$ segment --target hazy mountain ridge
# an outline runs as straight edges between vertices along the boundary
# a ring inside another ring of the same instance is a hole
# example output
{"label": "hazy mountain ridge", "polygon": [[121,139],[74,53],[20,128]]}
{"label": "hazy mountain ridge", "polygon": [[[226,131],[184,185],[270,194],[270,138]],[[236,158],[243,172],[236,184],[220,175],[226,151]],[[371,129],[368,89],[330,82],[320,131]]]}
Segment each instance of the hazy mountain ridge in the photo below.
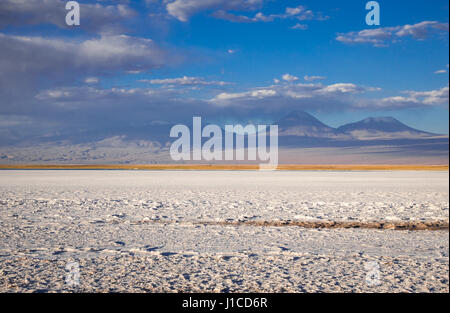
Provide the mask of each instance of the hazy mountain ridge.
{"label": "hazy mountain ridge", "polygon": [[319,120],[310,114],[306,112],[302,111],[295,111],[284,117],[276,123],[279,128],[279,136],[298,136],[326,138],[332,138],[336,137],[337,133],[335,129],[323,123]]}
{"label": "hazy mountain ridge", "polygon": [[280,146],[292,148],[303,147],[358,147],[382,145],[395,146],[409,146],[413,145],[422,149],[427,149],[431,151],[448,151],[448,135],[435,134],[415,129],[404,124],[392,117],[369,117],[360,121],[346,124],[336,128],[331,127],[325,124],[307,112],[298,111],[291,113],[287,116],[279,120],[279,140]]}
{"label": "hazy mountain ridge", "polygon": [[334,139],[341,140],[362,140],[403,139],[416,139],[446,137],[445,135],[439,135],[415,129],[404,124],[392,117],[369,117],[360,121],[346,124],[336,128],[331,127],[325,124],[307,112],[301,111],[296,111],[283,118],[278,122],[279,128],[279,136],[313,137]]}
{"label": "hazy mountain ridge", "polygon": [[[289,162],[300,162],[296,159],[303,157],[307,150],[316,151],[310,162],[317,162],[321,157],[326,157],[323,162],[337,162],[337,154],[341,154],[344,161],[364,158],[365,162],[369,160],[392,160],[398,156],[420,160],[421,164],[426,160],[437,159],[439,163],[448,162],[448,135],[440,135],[414,129],[391,117],[370,117],[357,122],[346,124],[336,128],[330,127],[305,111],[294,111],[274,123],[279,126],[280,159],[287,150],[297,153],[289,153]],[[115,128],[83,131],[42,138],[32,138],[14,145],[0,147],[0,163],[134,163],[171,162],[169,151],[170,144],[176,139],[169,136],[172,125],[163,124],[159,125],[145,125],[129,127],[123,126]],[[203,121],[202,128],[209,123]],[[192,124],[186,124],[192,131]]]}

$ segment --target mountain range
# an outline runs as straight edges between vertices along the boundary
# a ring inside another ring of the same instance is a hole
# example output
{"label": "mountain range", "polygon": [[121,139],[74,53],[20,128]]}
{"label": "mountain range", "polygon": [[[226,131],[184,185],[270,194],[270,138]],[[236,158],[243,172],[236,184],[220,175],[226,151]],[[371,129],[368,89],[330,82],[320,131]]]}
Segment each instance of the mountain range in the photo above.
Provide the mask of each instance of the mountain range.
{"label": "mountain range", "polygon": [[[448,142],[448,135],[435,134],[411,128],[392,117],[370,117],[357,122],[346,124],[336,128],[331,127],[325,124],[312,115],[304,111],[294,111],[273,123],[279,126],[279,146],[304,147],[310,146],[315,147],[374,145],[381,143],[386,144],[398,144],[436,141],[441,142]],[[0,143],[0,146],[28,146],[43,143],[70,144],[112,144],[113,138],[118,138],[122,141],[129,142],[151,142],[158,145],[165,146],[176,139],[169,136],[171,127],[175,124],[163,123],[136,126],[116,126],[108,128],[102,127],[77,132],[71,131],[51,136],[28,138],[13,144]],[[192,129],[192,120],[187,123],[182,123]],[[202,128],[209,123],[202,120]]]}
{"label": "mountain range", "polygon": [[[375,163],[379,162],[416,163],[448,163],[449,140],[447,135],[434,134],[412,128],[392,117],[370,117],[353,123],[349,123],[336,128],[328,126],[309,113],[302,111],[294,111],[272,124],[277,124],[279,129],[279,138],[280,158],[286,162],[329,163]],[[154,162],[163,163],[172,162],[167,150],[175,139],[169,137],[172,124],[162,123],[134,126],[124,126],[107,128],[101,127],[87,131],[69,132],[51,136],[28,138],[24,141],[8,144],[0,141],[0,163],[150,163]],[[209,124],[202,120],[202,127]],[[188,123],[183,123],[189,127],[193,126]]]}
{"label": "mountain range", "polygon": [[280,141],[280,146],[322,146],[326,147],[333,146],[350,146],[361,145],[394,144],[398,145],[425,142],[444,142],[448,141],[448,136],[423,131],[412,128],[404,124],[392,117],[370,117],[357,122],[345,124],[337,128],[330,127],[308,113],[303,111],[295,111],[284,117],[278,121]]}

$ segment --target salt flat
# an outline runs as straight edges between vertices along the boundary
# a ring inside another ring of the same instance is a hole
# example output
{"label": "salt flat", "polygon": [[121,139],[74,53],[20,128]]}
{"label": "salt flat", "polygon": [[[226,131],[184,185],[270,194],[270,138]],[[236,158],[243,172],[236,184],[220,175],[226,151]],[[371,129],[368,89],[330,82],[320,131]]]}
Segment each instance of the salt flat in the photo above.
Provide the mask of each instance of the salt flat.
{"label": "salt flat", "polygon": [[[94,171],[39,170],[35,171],[0,171],[0,291],[163,291],[262,291],[266,292],[367,291],[449,292],[448,231],[408,231],[379,229],[309,229],[293,226],[258,226],[244,223],[250,221],[309,221],[406,222],[449,221],[448,172],[416,171],[345,172],[189,171]],[[80,264],[80,284],[75,287],[65,285],[66,263],[74,260]],[[367,266],[371,261],[379,265],[380,281],[376,286],[367,283]]]}

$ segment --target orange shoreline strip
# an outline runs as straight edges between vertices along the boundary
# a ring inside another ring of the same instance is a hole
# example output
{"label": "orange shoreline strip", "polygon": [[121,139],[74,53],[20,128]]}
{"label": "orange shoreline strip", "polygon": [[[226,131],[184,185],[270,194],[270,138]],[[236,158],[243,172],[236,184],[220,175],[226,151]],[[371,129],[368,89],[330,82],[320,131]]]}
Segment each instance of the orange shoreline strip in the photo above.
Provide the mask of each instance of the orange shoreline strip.
{"label": "orange shoreline strip", "polygon": [[[0,164],[0,169],[65,169],[69,170],[73,169],[100,170],[190,170],[259,170],[259,164],[4,164]],[[405,171],[409,170],[418,171],[422,170],[449,171],[449,165],[390,165],[386,164],[374,165],[363,164],[357,165],[318,165],[310,164],[306,165],[292,164],[279,164],[276,169],[278,170],[305,171],[373,171]]]}

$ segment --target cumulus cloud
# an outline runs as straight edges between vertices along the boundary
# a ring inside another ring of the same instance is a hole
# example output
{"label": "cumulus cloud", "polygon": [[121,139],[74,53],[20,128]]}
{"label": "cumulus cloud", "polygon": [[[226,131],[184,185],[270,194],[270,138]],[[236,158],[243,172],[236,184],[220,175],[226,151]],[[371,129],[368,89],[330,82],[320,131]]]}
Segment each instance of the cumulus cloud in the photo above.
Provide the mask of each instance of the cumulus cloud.
{"label": "cumulus cloud", "polygon": [[398,96],[383,98],[379,104],[379,106],[383,107],[400,108],[409,107],[426,106],[443,105],[448,104],[449,100],[449,85],[440,89],[425,91],[406,91],[402,92],[408,96]]}
{"label": "cumulus cloud", "polygon": [[315,75],[317,76],[311,75],[313,76],[306,75],[303,77],[305,81],[311,81],[320,80],[324,80],[327,78],[323,76],[319,76]]}
{"label": "cumulus cloud", "polygon": [[289,110],[299,109],[325,109],[348,108],[357,106],[352,104],[357,100],[351,98],[355,95],[368,91],[368,89],[352,83],[338,83],[327,85],[323,85],[319,83],[300,83],[292,84],[292,82],[285,83],[277,82],[282,84],[256,88],[246,91],[233,93],[223,92],[208,101],[214,105],[223,106],[245,108],[263,108],[267,110],[277,110],[289,108]]}
{"label": "cumulus cloud", "polygon": [[122,35],[104,35],[97,38],[88,39],[83,41],[58,38],[49,38],[30,36],[22,36],[8,35],[0,33],[0,85],[0,95],[5,101],[12,97],[22,97],[27,94],[34,93],[37,88],[45,88],[53,84],[72,83],[79,80],[80,75],[87,77],[95,77],[131,71],[146,71],[160,67],[175,60],[168,58],[168,53],[156,45],[152,40]]}
{"label": "cumulus cloud", "polygon": [[416,99],[412,97],[398,96],[395,96],[391,97],[382,98],[378,105],[379,107],[392,108],[413,107],[415,107],[419,105],[419,101]]}
{"label": "cumulus cloud", "polygon": [[142,82],[146,82],[151,84],[172,85],[214,85],[223,86],[231,84],[223,81],[207,81],[200,77],[194,77],[182,76],[184,77],[176,78],[155,79],[145,80],[147,79],[141,80],[138,81]]}
{"label": "cumulus cloud", "polygon": [[419,99],[422,103],[429,105],[444,104],[449,102],[449,86],[447,86],[437,90],[423,91],[406,91],[405,93],[409,94],[409,96],[415,99]]}
{"label": "cumulus cloud", "polygon": [[221,93],[217,95],[214,99],[214,100],[218,100],[218,102],[231,100],[238,99],[263,99],[268,97],[272,97],[277,95],[277,91],[270,89],[255,89],[257,90],[253,90],[239,93]]}
{"label": "cumulus cloud", "polygon": [[386,46],[390,43],[399,41],[402,37],[411,37],[417,40],[423,40],[433,34],[444,34],[449,32],[449,24],[435,21],[424,21],[416,24],[390,27],[384,27],[372,29],[367,29],[359,31],[354,31],[346,33],[339,33],[336,38],[337,41],[348,44],[370,44],[377,47],[382,47]]}
{"label": "cumulus cloud", "polygon": [[[68,28],[65,22],[65,18],[68,11],[65,8],[67,1],[59,0],[28,0],[24,1],[10,0],[2,0],[0,3],[0,28],[11,25],[16,26],[44,24],[51,24],[61,28]],[[82,15],[80,27],[90,32],[113,33],[117,33],[123,29],[122,22],[138,14],[126,4],[103,5],[98,3],[94,4],[84,3],[80,3],[80,11]]]}
{"label": "cumulus cloud", "polygon": [[5,73],[7,63],[26,64],[27,70],[66,71],[68,67],[76,67],[88,69],[95,71],[105,71],[151,69],[162,65],[167,61],[165,52],[150,39],[134,37],[123,35],[106,35],[82,41],[53,38],[8,35],[0,33],[0,42],[3,48],[0,52],[2,73]]}
{"label": "cumulus cloud", "polygon": [[79,105],[85,105],[91,107],[94,102],[96,106],[100,106],[99,99],[105,103],[114,99],[118,100],[130,97],[134,97],[134,99],[155,98],[163,96],[165,99],[169,95],[173,95],[173,93],[167,91],[148,88],[120,88],[114,87],[107,89],[102,89],[90,86],[83,86],[79,87],[59,87],[43,90],[34,97],[39,100],[51,101],[48,103],[58,104],[58,106],[74,107]]}
{"label": "cumulus cloud", "polygon": [[417,39],[424,39],[428,36],[430,32],[438,32],[440,31],[445,32],[449,32],[449,23],[442,23],[435,21],[425,21],[412,25],[405,25],[401,27],[394,35],[401,37],[407,36],[411,36]]}
{"label": "cumulus cloud", "polygon": [[322,110],[331,111],[335,110],[364,109],[378,110],[379,109],[399,109],[417,107],[424,107],[444,105],[448,104],[449,98],[449,87],[447,86],[440,89],[425,91],[402,91],[401,95],[390,97],[381,98],[365,97],[368,92],[378,91],[382,88],[362,86],[352,83],[335,83],[326,85],[319,83],[300,83],[284,82],[278,81],[273,85],[264,87],[260,87],[240,92],[223,92],[210,99],[209,103],[219,107],[234,107],[245,110],[254,109],[258,109],[264,111],[279,112],[281,110],[293,110],[297,109],[306,110]]}
{"label": "cumulus cloud", "polygon": [[324,87],[316,92],[325,94],[336,93],[341,93],[345,94],[346,93],[350,93],[354,94],[355,93],[359,93],[365,91],[365,88],[356,85],[352,83],[335,83],[337,84],[332,84]]}
{"label": "cumulus cloud", "polygon": [[175,0],[167,3],[166,7],[168,14],[176,18],[180,21],[185,22],[192,16],[199,12],[203,11],[218,10],[235,10],[239,11],[246,10],[253,10],[259,8],[262,4],[264,0],[205,0],[201,1],[195,0]]}
{"label": "cumulus cloud", "polygon": [[446,67],[446,69],[441,69],[434,72],[434,74],[444,74],[448,72],[449,64],[447,64]]}
{"label": "cumulus cloud", "polygon": [[85,83],[90,84],[94,84],[99,82],[99,79],[96,77],[87,77],[84,81]]}
{"label": "cumulus cloud", "polygon": [[295,76],[291,75],[287,73],[283,75],[282,74],[282,79],[285,81],[292,82],[298,80],[299,78]]}
{"label": "cumulus cloud", "polygon": [[[294,7],[289,7],[285,8],[284,12],[277,14],[265,14],[262,12],[256,12],[251,15],[239,14],[234,12],[241,12],[254,11],[260,9],[265,1],[261,0],[205,0],[201,1],[195,0],[177,0],[166,3],[166,9],[168,14],[183,22],[187,22],[191,16],[204,11],[212,12],[212,16],[216,18],[239,23],[270,22],[279,19],[297,19],[298,21],[313,20],[324,20],[329,18],[320,12],[316,13],[301,5]],[[297,24],[292,29],[306,29],[307,25]]]}
{"label": "cumulus cloud", "polygon": [[[296,19],[300,21],[310,20],[314,19],[319,20],[324,20],[329,18],[324,16],[320,13],[315,14],[313,11],[306,9],[304,6],[300,5],[292,8],[288,6],[283,13],[277,14],[269,14],[267,15],[261,12],[257,12],[254,16],[240,15],[228,12],[223,9],[218,10],[213,13],[213,16],[217,18],[233,22],[243,23],[262,22],[271,22],[277,19]],[[307,25],[298,23],[290,28],[294,29],[307,29]]]}
{"label": "cumulus cloud", "polygon": [[308,25],[304,24],[297,23],[296,25],[295,23],[295,25],[290,28],[292,29],[297,29],[304,30],[308,29]]}

